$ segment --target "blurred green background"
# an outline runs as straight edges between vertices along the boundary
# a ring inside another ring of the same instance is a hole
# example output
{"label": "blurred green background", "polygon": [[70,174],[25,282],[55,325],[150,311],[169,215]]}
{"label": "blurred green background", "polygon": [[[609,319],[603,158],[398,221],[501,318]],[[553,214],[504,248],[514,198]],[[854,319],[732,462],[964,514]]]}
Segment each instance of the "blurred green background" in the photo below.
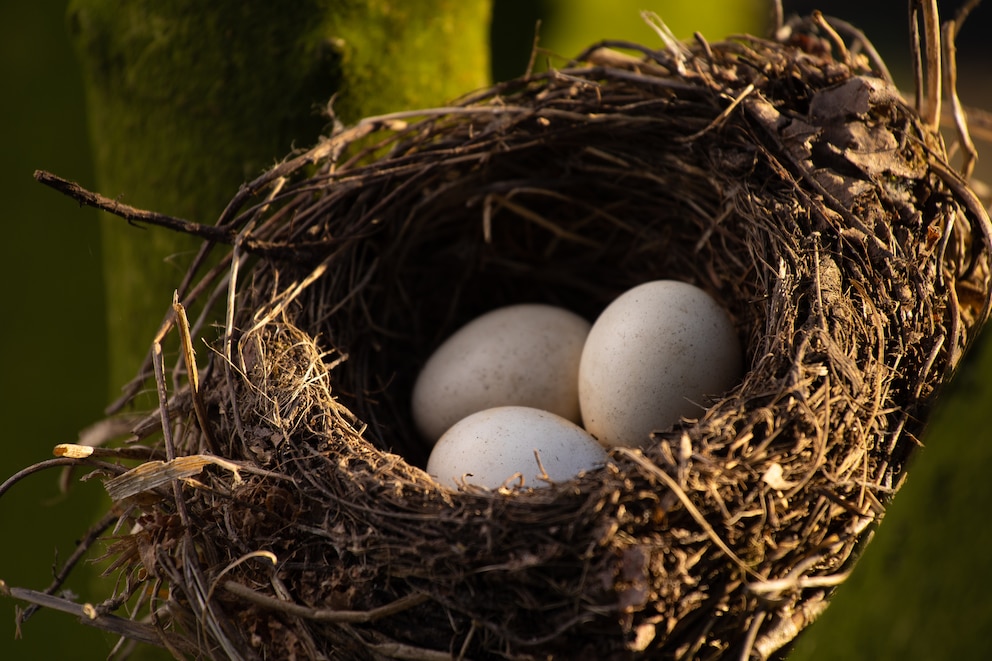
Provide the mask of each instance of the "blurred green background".
{"label": "blurred green background", "polygon": [[[0,410],[6,423],[0,435],[0,480],[39,460],[49,458],[54,444],[76,440],[78,430],[98,418],[107,400],[106,355],[99,241],[96,212],[81,209],[33,181],[32,172],[41,167],[91,186],[92,176],[81,82],[63,23],[64,2],[0,2],[0,41],[3,90],[0,153],[0,283],[3,293],[0,309]],[[103,488],[96,482],[77,486],[65,497],[58,492],[55,472],[46,472],[19,484],[0,501],[0,578],[16,586],[42,589],[50,583],[54,561],[68,557],[96,514]],[[114,641],[60,613],[40,612],[24,626],[24,640],[14,640],[14,600],[0,597],[0,659],[103,658]],[[90,571],[85,567],[66,587],[84,596]]]}
{"label": "blurred green background", "polygon": [[[74,441],[79,429],[97,419],[117,384],[108,384],[97,215],[34,183],[31,173],[40,167],[93,187],[81,80],[64,26],[65,2],[0,2],[0,64],[4,89],[0,174],[3,234],[0,240],[0,279],[4,291],[0,321],[0,410],[7,421],[0,447],[0,481],[31,463],[50,457],[54,444]],[[985,515],[992,503],[992,430],[992,349],[973,355],[932,427],[908,483],[853,577],[792,657],[798,659],[992,659],[992,565],[989,561],[992,531]],[[769,2],[730,0],[612,2],[496,0],[494,31],[494,75],[501,80],[521,72],[527,61],[536,17],[544,16],[541,45],[567,55],[600,38],[622,38],[655,44],[654,34],[640,22],[637,9],[650,8],[662,15],[680,38],[699,30],[713,41],[729,32],[759,29]],[[43,589],[50,581],[53,563],[64,560],[98,512],[104,494],[99,483],[76,484],[67,496],[58,493],[55,471],[28,478],[0,501],[0,578],[13,585]],[[74,622],[70,616],[42,611],[25,624],[22,640],[14,640],[14,600],[0,598],[0,659],[102,658],[111,650],[113,638]],[[831,0],[829,12],[861,25],[894,67],[907,64],[905,3],[891,3],[886,13],[868,3]],[[992,90],[988,90],[989,47],[981,28],[992,25],[992,7],[981,6],[962,33],[963,95],[966,103],[992,108]],[[83,566],[65,586],[86,599],[93,570]],[[785,2],[786,10],[809,11],[816,3]]]}

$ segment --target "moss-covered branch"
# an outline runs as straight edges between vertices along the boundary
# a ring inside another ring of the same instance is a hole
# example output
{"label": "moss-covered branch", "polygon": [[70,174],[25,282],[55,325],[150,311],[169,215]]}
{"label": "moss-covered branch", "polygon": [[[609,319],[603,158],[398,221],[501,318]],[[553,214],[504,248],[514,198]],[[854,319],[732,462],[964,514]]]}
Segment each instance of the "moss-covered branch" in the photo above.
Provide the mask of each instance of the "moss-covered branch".
{"label": "moss-covered branch", "polygon": [[[490,0],[312,0],[289,3],[228,0],[206,3],[189,0],[165,3],[142,0],[74,0],[67,19],[83,66],[98,185],[102,193],[136,206],[200,222],[212,222],[243,181],[251,179],[294,147],[309,146],[331,122],[326,105],[334,94],[334,113],[344,122],[392,110],[438,104],[485,84],[488,76],[488,36]],[[134,375],[196,245],[194,239],[158,230],[140,231],[118,219],[106,218],[103,226],[112,384],[119,385]]]}

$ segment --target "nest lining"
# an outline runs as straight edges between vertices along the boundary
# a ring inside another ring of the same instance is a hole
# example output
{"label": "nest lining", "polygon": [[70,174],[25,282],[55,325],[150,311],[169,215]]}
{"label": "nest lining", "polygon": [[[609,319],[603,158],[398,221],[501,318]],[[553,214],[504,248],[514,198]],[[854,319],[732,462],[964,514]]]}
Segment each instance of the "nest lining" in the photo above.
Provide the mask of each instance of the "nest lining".
{"label": "nest lining", "polygon": [[[835,60],[833,46],[810,20],[783,43],[752,38],[657,51],[622,43],[628,56],[600,47],[564,69],[505,83],[446,108],[367,119],[278,166],[237,194],[216,227],[186,229],[235,244],[216,268],[183,284],[182,302],[222,328],[196,390],[185,385],[135,433],[142,440],[164,430],[168,458],[217,456],[234,463],[201,462],[171,489],[123,474],[107,483],[134,528],[108,550],[123,577],[106,612],[147,584],[169,586],[164,603],[153,598],[166,645],[208,657],[411,658],[767,658],[789,642],[822,608],[899,484],[938,390],[989,313],[989,219],[949,165],[941,139],[864,60]],[[497,491],[442,489],[422,471],[427,451],[410,421],[409,392],[418,368],[440,341],[468,319],[503,304],[538,301],[560,305],[592,318],[624,289],[655,278],[679,278],[704,288],[727,308],[740,334],[749,370],[741,383],[640,451],[617,449],[609,466],[562,484]],[[231,290],[226,316],[211,305]]]}

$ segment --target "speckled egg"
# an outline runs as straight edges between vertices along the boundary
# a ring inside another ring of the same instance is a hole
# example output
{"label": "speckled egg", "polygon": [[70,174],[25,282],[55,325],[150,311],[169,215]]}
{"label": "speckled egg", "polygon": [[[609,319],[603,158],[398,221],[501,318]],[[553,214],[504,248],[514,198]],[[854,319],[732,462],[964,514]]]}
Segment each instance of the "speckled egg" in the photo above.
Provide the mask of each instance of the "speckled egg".
{"label": "speckled egg", "polygon": [[621,446],[635,447],[647,445],[651,431],[668,429],[682,417],[699,418],[713,396],[719,395],[737,384],[742,377],[743,361],[740,343],[728,313],[705,291],[687,283],[671,280],[660,280],[645,283],[627,291],[612,302],[595,321],[584,346],[579,369],[579,394],[583,426],[606,447]]}
{"label": "speckled egg", "polygon": [[519,473],[525,486],[544,486],[548,484],[541,476],[542,465],[549,480],[556,482],[567,481],[582,472],[602,466],[607,460],[606,452],[600,444],[579,426],[555,414],[529,407],[507,406],[479,411],[459,421],[444,433],[435,445],[428,461],[426,471],[446,487],[454,487],[461,481],[489,488],[498,488]]}
{"label": "speckled egg", "polygon": [[526,406],[546,410],[573,422],[579,422],[578,376],[579,360],[591,324],[575,313],[555,306],[540,304],[521,304],[496,309],[475,319],[450,336],[429,358],[418,375],[412,394],[412,411],[415,424],[424,438],[433,443],[454,423],[475,412],[499,406]]}

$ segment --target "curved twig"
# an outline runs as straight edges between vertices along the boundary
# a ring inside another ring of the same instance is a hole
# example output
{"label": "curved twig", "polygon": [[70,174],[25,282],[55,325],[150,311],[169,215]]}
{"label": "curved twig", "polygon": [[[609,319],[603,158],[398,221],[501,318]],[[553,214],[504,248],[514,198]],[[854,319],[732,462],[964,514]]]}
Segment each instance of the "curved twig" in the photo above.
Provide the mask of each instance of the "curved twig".
{"label": "curved twig", "polygon": [[431,599],[427,593],[412,593],[382,606],[363,611],[324,609],[307,607],[263,594],[235,581],[226,581],[221,585],[227,592],[247,600],[256,605],[306,619],[325,622],[348,623],[366,623],[375,621],[409,609]]}

